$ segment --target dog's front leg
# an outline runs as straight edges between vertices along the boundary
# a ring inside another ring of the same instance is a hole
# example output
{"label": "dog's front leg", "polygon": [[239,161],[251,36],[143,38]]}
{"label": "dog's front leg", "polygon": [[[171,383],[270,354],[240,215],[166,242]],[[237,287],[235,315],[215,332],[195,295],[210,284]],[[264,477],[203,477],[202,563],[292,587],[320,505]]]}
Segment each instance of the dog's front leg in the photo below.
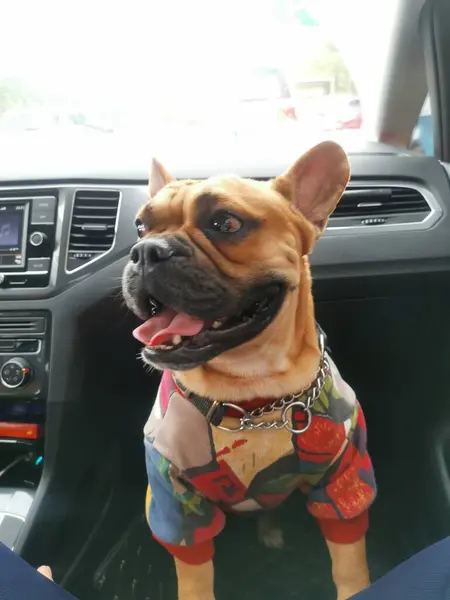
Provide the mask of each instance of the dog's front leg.
{"label": "dog's front leg", "polygon": [[194,565],[185,563],[175,558],[178,583],[178,600],[214,600],[214,569],[212,560],[199,565]]}
{"label": "dog's front leg", "polygon": [[366,554],[366,543],[365,537],[355,543],[347,544],[339,544],[327,541],[328,548],[331,555],[333,579],[337,589],[337,596],[338,600],[346,600],[367,587],[370,583]]}

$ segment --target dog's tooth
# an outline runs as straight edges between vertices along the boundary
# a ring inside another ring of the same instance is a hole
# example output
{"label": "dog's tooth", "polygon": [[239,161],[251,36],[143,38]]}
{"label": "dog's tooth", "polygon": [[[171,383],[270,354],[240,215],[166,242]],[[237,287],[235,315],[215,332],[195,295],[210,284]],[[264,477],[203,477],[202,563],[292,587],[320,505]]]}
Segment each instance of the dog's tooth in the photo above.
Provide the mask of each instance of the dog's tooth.
{"label": "dog's tooth", "polygon": [[181,335],[177,334],[172,337],[172,341],[174,345],[178,345],[182,342],[182,338]]}
{"label": "dog's tooth", "polygon": [[213,329],[217,329],[221,327],[222,324],[221,321],[215,321],[214,323],[213,321],[212,327]]}

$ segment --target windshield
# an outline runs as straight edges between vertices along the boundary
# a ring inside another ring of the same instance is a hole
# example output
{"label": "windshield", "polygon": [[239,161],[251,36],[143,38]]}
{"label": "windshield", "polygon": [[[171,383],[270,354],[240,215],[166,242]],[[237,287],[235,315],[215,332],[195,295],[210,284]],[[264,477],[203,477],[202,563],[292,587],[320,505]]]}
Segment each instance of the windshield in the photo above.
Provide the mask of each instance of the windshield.
{"label": "windshield", "polygon": [[152,143],[152,147],[171,149],[210,145],[223,147],[238,140],[252,140],[256,147],[264,140],[273,142],[272,153],[278,146],[337,136],[365,137],[365,124],[370,112],[359,92],[350,67],[342,54],[333,28],[324,18],[335,4],[329,0],[229,0],[223,3],[200,0],[169,0],[121,4],[98,2],[61,3],[55,0],[43,0],[37,3],[9,2],[0,37],[0,140],[82,140],[124,138],[136,144]]}

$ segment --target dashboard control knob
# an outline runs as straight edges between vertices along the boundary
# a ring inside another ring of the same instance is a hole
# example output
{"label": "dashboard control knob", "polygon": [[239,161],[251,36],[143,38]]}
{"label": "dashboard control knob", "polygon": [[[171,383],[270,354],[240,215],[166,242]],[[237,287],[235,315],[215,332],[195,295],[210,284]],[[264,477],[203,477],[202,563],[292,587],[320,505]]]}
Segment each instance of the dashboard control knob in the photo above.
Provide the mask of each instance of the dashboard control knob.
{"label": "dashboard control knob", "polygon": [[31,233],[29,240],[31,245],[35,247],[39,247],[45,241],[47,236],[43,233],[39,231],[34,231],[36,232]]}
{"label": "dashboard control knob", "polygon": [[0,371],[0,380],[3,385],[8,388],[13,389],[24,387],[32,380],[32,368],[30,363],[25,359],[21,357],[15,357],[8,360],[2,367]]}

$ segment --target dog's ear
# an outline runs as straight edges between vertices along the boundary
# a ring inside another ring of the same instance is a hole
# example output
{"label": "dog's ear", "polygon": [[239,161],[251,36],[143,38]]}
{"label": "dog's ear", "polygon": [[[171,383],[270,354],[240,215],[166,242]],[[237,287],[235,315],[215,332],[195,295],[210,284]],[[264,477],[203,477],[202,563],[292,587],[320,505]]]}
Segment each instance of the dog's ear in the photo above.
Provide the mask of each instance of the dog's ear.
{"label": "dog's ear", "polygon": [[308,151],[303,155],[282,175],[272,182],[274,189],[287,198],[304,216],[313,226],[316,232],[316,239],[323,233],[329,216],[335,208],[350,178],[350,165],[346,154],[342,147],[330,140],[319,144]]}
{"label": "dog's ear", "polygon": [[159,161],[154,158],[153,157],[150,171],[149,182],[150,197],[154,197],[162,188],[170,182],[175,180],[169,174]]}

